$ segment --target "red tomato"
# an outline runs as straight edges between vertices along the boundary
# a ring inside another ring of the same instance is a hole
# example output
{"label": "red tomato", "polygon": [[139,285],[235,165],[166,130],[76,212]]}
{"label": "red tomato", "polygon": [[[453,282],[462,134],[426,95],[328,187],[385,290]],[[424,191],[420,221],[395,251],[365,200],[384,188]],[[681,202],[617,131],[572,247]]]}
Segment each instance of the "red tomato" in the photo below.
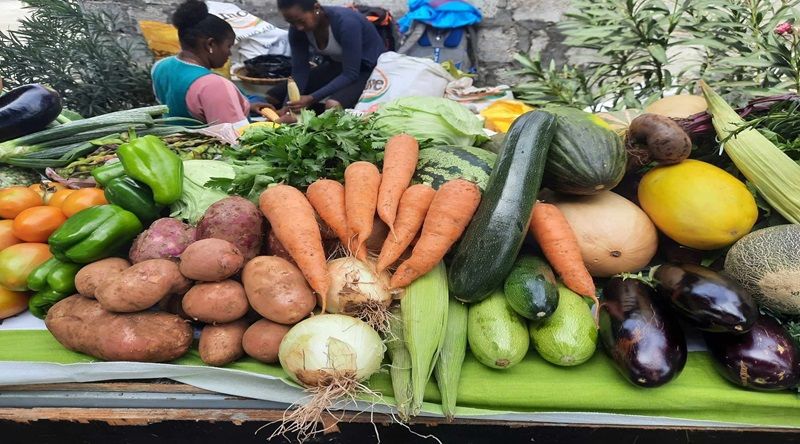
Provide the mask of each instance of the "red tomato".
{"label": "red tomato", "polygon": [[28,208],[43,205],[43,200],[36,192],[27,187],[19,186],[16,186],[0,189],[0,218],[7,219],[14,219],[19,213]]}
{"label": "red tomato", "polygon": [[60,208],[50,206],[40,206],[27,209],[21,212],[13,221],[13,235],[26,242],[46,242],[52,232],[53,232],[66,221],[66,217]]}
{"label": "red tomato", "polygon": [[28,308],[28,294],[24,292],[15,292],[2,287],[0,287],[0,320],[5,319],[18,314],[24,311]]}
{"label": "red tomato", "polygon": [[0,251],[12,245],[17,244],[23,242],[13,235],[13,220],[2,220],[0,223]]}
{"label": "red tomato", "polygon": [[87,208],[100,205],[104,205],[108,203],[104,195],[104,190],[97,188],[84,188],[75,191],[65,198],[61,207],[61,209],[67,217],[69,217]]}

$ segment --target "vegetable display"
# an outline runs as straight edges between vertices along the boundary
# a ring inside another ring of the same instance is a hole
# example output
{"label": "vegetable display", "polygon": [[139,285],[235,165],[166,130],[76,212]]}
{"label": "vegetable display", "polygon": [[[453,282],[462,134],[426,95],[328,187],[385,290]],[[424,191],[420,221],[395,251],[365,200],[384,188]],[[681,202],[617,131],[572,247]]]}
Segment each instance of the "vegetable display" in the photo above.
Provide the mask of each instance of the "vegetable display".
{"label": "vegetable display", "polygon": [[[487,367],[482,396],[493,396],[493,384],[514,386],[535,361],[563,377],[564,387],[598,363],[608,364],[608,376],[641,392],[689,378],[713,378],[752,390],[796,390],[800,381],[800,273],[798,217],[793,208],[797,162],[783,154],[793,130],[741,118],[704,84],[710,116],[687,116],[664,102],[644,112],[629,110],[603,116],[552,104],[519,115],[507,131],[489,141],[480,118],[449,98],[412,97],[395,100],[364,116],[340,110],[301,111],[296,123],[258,123],[236,130],[227,125],[208,126],[161,117],[168,111],[160,105],[81,120],[64,110],[43,127],[0,143],[0,162],[36,171],[35,184],[17,178],[0,192],[0,317],[37,316],[60,345],[103,361],[171,362],[187,354],[205,365],[245,371],[264,365],[308,397],[287,411],[274,434],[288,433],[302,440],[330,427],[329,412],[354,405],[351,401],[392,402],[404,423],[440,404],[443,417],[452,420],[480,403],[464,376]],[[688,371],[696,361],[706,359],[709,372]],[[705,347],[690,340],[704,337]]]}

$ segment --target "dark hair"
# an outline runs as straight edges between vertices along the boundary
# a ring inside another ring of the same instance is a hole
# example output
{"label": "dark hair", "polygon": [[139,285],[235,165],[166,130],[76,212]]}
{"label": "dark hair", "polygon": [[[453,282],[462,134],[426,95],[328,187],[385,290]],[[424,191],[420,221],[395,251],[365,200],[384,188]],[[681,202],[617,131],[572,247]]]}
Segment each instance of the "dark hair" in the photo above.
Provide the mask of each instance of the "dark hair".
{"label": "dark hair", "polygon": [[304,11],[310,11],[314,10],[315,5],[319,4],[317,0],[277,0],[277,5],[279,9],[284,9],[296,6],[300,8]]}
{"label": "dark hair", "polygon": [[236,36],[230,24],[215,15],[209,13],[207,5],[204,1],[196,0],[186,0],[184,3],[180,4],[172,16],[172,21],[174,25],[178,30],[179,39],[181,44],[190,48],[195,47],[198,39],[212,38],[218,41],[222,41],[231,36]]}

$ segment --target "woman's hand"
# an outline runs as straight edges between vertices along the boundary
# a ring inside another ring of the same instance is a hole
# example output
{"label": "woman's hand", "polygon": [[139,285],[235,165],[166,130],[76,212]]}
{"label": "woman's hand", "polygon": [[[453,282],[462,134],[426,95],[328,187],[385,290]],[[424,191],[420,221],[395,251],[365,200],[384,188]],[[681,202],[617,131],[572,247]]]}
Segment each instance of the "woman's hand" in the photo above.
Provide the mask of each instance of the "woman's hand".
{"label": "woman's hand", "polygon": [[294,112],[298,112],[303,109],[306,108],[314,103],[314,98],[310,95],[302,95],[299,100],[295,101],[291,101],[287,103],[289,109]]}
{"label": "woman's hand", "polygon": [[251,103],[250,106],[251,113],[257,114],[261,115],[261,110],[265,108],[269,108],[273,110],[275,110],[274,106],[268,103],[263,103],[258,102],[254,103]]}

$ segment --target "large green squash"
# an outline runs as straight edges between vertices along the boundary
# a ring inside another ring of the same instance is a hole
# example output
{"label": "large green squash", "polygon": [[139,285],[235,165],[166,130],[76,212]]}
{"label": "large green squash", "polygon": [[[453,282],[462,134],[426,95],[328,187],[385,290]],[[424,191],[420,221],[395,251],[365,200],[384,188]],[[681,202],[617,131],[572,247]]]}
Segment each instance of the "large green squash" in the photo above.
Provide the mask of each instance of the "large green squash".
{"label": "large green squash", "polygon": [[557,117],[557,129],[548,153],[543,186],[562,193],[581,195],[591,195],[612,189],[621,181],[625,173],[627,157],[621,138],[613,131],[607,123],[597,116],[577,109],[561,107],[543,109]]}

